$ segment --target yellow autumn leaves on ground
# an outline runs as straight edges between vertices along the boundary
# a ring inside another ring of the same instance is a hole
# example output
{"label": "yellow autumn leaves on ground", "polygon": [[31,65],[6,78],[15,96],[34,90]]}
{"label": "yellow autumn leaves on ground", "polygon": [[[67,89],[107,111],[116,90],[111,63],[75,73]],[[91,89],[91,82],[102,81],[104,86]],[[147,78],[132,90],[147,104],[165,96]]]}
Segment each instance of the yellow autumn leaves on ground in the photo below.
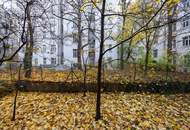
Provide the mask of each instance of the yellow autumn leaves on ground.
{"label": "yellow autumn leaves on ground", "polygon": [[6,96],[0,99],[0,129],[10,130],[10,129],[41,130],[48,129],[46,130],[77,129],[85,129],[89,130],[100,129],[133,129],[131,128],[140,129],[181,129],[186,130],[190,129],[190,94],[164,95],[152,94],[114,93],[104,93],[102,96],[102,104],[101,108],[103,117],[103,119],[97,122],[94,120],[95,114],[95,93],[87,93],[87,97],[83,97],[83,93],[72,94],[62,93],[38,93],[26,92],[24,93],[19,93],[18,98],[16,116],[16,121],[14,122],[10,121],[11,117],[13,105],[13,94]]}
{"label": "yellow autumn leaves on ground", "polygon": [[[165,80],[166,74],[166,72],[162,71],[157,71],[154,69],[150,69],[148,72],[146,78],[142,69],[137,68],[136,72],[133,70],[135,70],[133,66],[127,68],[127,69],[123,71],[117,70],[105,70],[102,74],[102,81],[106,82],[115,83],[123,83],[134,82],[141,83],[154,81]],[[53,70],[43,69],[42,74],[40,69],[33,69],[31,78],[24,78],[24,70],[21,71],[21,80],[41,81],[63,82],[84,82],[84,72],[79,70],[75,70],[74,73],[70,73],[72,72],[68,70],[66,71],[57,71]],[[169,77],[172,81],[189,82],[190,80],[190,74],[186,73],[187,74],[176,72],[169,72]],[[0,79],[0,80],[9,81],[14,80],[12,81],[18,80],[18,71],[13,71],[12,74],[8,71],[3,71],[5,72],[1,72]],[[97,69],[89,69],[87,72],[86,79],[87,83],[95,83],[97,79]],[[135,75],[135,79],[134,81],[134,77]]]}

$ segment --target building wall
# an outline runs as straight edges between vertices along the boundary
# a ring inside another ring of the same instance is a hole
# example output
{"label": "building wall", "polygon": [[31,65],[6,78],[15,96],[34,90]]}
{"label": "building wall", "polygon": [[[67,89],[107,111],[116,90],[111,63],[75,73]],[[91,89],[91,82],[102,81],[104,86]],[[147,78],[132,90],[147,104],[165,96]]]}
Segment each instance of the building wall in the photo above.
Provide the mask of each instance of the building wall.
{"label": "building wall", "polygon": [[[177,69],[180,71],[183,71],[185,67],[184,64],[184,57],[185,55],[190,53],[190,41],[189,41],[187,46],[182,42],[184,42],[183,38],[185,37],[189,37],[190,35],[190,15],[188,15],[184,17],[176,22],[176,26],[174,22],[173,27],[174,25],[176,29],[173,29],[173,33],[172,50],[174,56],[173,59],[173,64],[177,65]],[[160,32],[160,35],[158,41],[154,46],[152,50],[158,50],[158,54],[157,57],[153,57],[158,61],[160,60],[158,59],[163,59],[163,57],[166,57],[167,47],[167,26],[164,26]],[[182,1],[178,6],[178,9],[177,20],[186,14],[190,13],[190,0],[185,0],[187,1]],[[186,25],[184,27],[184,24],[188,24]],[[187,23],[183,23],[186,22],[187,20]],[[187,4],[188,1],[189,4]],[[183,2],[187,2],[185,3]]]}

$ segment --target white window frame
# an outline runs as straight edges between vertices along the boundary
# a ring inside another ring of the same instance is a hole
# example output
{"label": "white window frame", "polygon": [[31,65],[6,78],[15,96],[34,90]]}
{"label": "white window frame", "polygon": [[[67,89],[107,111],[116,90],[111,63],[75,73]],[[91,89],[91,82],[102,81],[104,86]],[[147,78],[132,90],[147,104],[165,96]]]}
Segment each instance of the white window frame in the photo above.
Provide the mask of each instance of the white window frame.
{"label": "white window frame", "polygon": [[184,47],[186,47],[190,46],[190,35],[188,36],[186,36],[182,38],[182,42]]}
{"label": "white window frame", "polygon": [[45,56],[43,59],[43,64],[46,65],[47,63],[47,58]]}
{"label": "white window frame", "polygon": [[78,54],[77,49],[73,49],[73,58],[77,58]]}
{"label": "white window frame", "polygon": [[46,45],[43,45],[42,48],[42,53],[46,53],[47,50],[45,49],[47,48]]}
{"label": "white window frame", "polygon": [[56,64],[56,58],[52,57],[51,60],[51,64],[54,65]]}
{"label": "white window frame", "polygon": [[56,45],[51,45],[51,49],[50,50],[51,54],[54,54],[56,51]]}
{"label": "white window frame", "polygon": [[158,49],[154,49],[153,52],[153,56],[154,58],[158,58]]}

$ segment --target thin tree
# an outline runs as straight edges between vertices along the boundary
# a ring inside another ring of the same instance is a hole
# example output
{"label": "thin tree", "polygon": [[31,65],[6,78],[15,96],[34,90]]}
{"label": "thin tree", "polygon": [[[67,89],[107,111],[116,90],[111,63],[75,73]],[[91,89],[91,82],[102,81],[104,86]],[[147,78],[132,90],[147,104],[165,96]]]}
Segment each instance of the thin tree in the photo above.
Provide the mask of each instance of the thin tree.
{"label": "thin tree", "polygon": [[[145,25],[141,27],[135,32],[130,36],[112,47],[104,51],[103,52],[104,42],[104,32],[105,16],[106,16],[105,11],[106,0],[103,0],[102,2],[102,6],[100,11],[101,13],[101,31],[100,40],[101,38],[100,44],[99,57],[98,61],[98,65],[97,82],[97,91],[96,108],[96,115],[95,120],[97,120],[101,119],[101,112],[100,108],[101,104],[101,90],[102,80],[101,82],[102,74],[101,75],[102,67],[102,63],[103,57],[105,54],[107,52],[119,46],[127,41],[128,41],[134,37],[138,34],[147,30],[149,30],[152,28],[145,28],[146,26],[150,24],[153,19],[155,18],[165,5],[168,1],[169,0],[165,0],[162,4],[161,6],[153,16],[149,19]],[[114,15],[123,16],[120,14],[109,14],[110,17],[110,15]],[[99,9],[98,6],[97,8]]]}
{"label": "thin tree", "polygon": [[32,1],[28,2],[27,14],[27,20],[28,28],[28,32],[27,34],[29,38],[27,45],[26,43],[26,48],[24,58],[24,63],[25,77],[29,78],[31,77],[32,69],[32,59],[33,55],[34,39],[33,35],[34,33],[33,31],[34,29],[32,24],[31,13],[32,6],[34,2],[35,1],[31,0]]}

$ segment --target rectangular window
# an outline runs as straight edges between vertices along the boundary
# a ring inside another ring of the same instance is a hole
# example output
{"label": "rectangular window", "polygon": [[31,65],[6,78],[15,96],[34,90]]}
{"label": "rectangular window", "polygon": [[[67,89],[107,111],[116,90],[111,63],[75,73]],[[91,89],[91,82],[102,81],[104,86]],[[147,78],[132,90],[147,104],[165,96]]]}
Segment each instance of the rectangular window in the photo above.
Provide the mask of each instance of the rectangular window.
{"label": "rectangular window", "polygon": [[43,35],[43,39],[46,39],[46,32],[44,30]]}
{"label": "rectangular window", "polygon": [[43,45],[42,49],[42,53],[46,53],[46,45]]}
{"label": "rectangular window", "polygon": [[186,27],[186,23],[184,21],[183,23],[183,27],[185,28]]}
{"label": "rectangular window", "polygon": [[184,0],[184,8],[186,8],[190,7],[190,5],[189,1],[185,0],[187,1]]}
{"label": "rectangular window", "polygon": [[158,49],[154,49],[156,50],[153,50],[153,57],[156,58],[158,57]]}
{"label": "rectangular window", "polygon": [[187,17],[183,19],[183,28],[189,27],[190,23],[190,17],[188,15]]}
{"label": "rectangular window", "polygon": [[51,45],[51,51],[50,49],[52,55],[53,54],[56,52],[56,45]]}
{"label": "rectangular window", "polygon": [[183,37],[183,46],[190,46],[190,35],[189,37],[187,36],[185,37]]}
{"label": "rectangular window", "polygon": [[176,47],[176,40],[177,39],[173,38],[173,42],[172,47],[174,50]]}
{"label": "rectangular window", "polygon": [[95,47],[95,43],[90,43],[89,46],[89,48],[94,49]]}
{"label": "rectangular window", "polygon": [[89,61],[90,64],[94,64],[95,60],[95,53],[96,52],[92,51],[88,53]]}
{"label": "rectangular window", "polygon": [[54,65],[56,64],[56,58],[51,58],[51,64]]}
{"label": "rectangular window", "polygon": [[77,53],[78,53],[77,49],[73,49],[73,58],[77,58]]}
{"label": "rectangular window", "polygon": [[95,14],[93,12],[90,12],[88,13],[89,21],[95,21]]}
{"label": "rectangular window", "polygon": [[34,63],[35,61],[35,65],[38,65],[38,58],[35,58]]}
{"label": "rectangular window", "polygon": [[186,5],[187,5],[188,8],[190,5],[190,3],[188,1]]}
{"label": "rectangular window", "polygon": [[95,52],[94,51],[90,51],[89,53],[89,57],[94,57],[95,56]]}
{"label": "rectangular window", "polygon": [[43,64],[46,65],[47,63],[47,58],[43,58]]}
{"label": "rectangular window", "polygon": [[88,54],[89,59],[89,63],[92,64],[94,64],[95,60],[95,51],[90,51]]}
{"label": "rectangular window", "polygon": [[176,31],[176,23],[173,23],[172,28],[173,31]]}

